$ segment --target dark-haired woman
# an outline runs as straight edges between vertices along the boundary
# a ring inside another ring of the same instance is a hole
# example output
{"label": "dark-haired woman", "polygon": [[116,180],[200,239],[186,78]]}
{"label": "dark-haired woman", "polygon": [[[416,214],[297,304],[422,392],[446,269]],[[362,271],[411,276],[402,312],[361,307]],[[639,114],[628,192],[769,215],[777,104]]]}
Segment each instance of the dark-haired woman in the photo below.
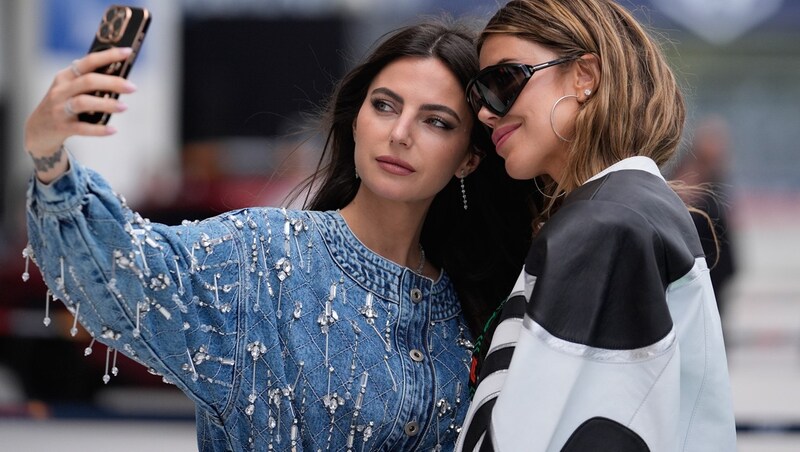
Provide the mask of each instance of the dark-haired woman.
{"label": "dark-haired woman", "polygon": [[97,91],[132,92],[133,86],[121,79],[91,73],[96,68],[127,57],[127,50],[114,49],[86,56],[56,75],[52,87],[26,124],[25,145],[36,167],[28,195],[29,248],[54,296],[62,300],[95,340],[146,365],[187,394],[195,403],[199,450],[411,450],[452,449],[466,410],[472,333],[461,308],[476,326],[513,285],[513,276],[523,261],[519,245],[529,233],[525,194],[503,173],[501,160],[481,143],[463,91],[478,68],[472,33],[457,25],[427,23],[402,29],[390,35],[341,82],[330,103],[325,166],[309,210],[255,208],[235,211],[202,221],[173,226],[152,223],[128,209],[101,177],[69,157],[62,144],[69,135],[109,135],[113,128],[79,122],[75,114],[88,111],[121,112],[121,103],[84,94]]}

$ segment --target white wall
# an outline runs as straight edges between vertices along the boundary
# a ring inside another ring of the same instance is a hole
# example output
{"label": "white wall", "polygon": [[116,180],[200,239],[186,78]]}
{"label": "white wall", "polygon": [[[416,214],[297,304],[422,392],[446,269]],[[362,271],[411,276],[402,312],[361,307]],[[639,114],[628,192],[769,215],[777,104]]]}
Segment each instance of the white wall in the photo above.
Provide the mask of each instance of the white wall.
{"label": "white wall", "polygon": [[[139,59],[128,78],[138,86],[138,92],[122,98],[129,107],[127,112],[113,116],[110,123],[118,129],[117,135],[105,138],[74,137],[67,140],[67,146],[82,162],[103,174],[115,189],[133,203],[141,199],[149,182],[157,172],[166,171],[180,177],[178,164],[179,126],[177,115],[179,111],[179,75],[180,3],[169,1],[141,0],[133,3],[146,7],[151,11],[153,19]],[[24,189],[32,167],[23,149],[22,141],[24,121],[48,89],[56,72],[69,65],[72,59],[81,57],[88,48],[105,7],[115,2],[102,0],[10,0],[6,12],[11,14],[12,29],[4,36],[17,36],[12,45],[7,45],[9,67],[3,69],[6,84],[12,97],[11,123],[12,143],[6,154],[11,176],[6,181],[8,206],[16,210],[24,200]],[[52,2],[65,3],[70,13],[61,17],[67,22],[62,29],[64,42],[86,42],[82,47],[55,48],[47,43],[46,19]]]}

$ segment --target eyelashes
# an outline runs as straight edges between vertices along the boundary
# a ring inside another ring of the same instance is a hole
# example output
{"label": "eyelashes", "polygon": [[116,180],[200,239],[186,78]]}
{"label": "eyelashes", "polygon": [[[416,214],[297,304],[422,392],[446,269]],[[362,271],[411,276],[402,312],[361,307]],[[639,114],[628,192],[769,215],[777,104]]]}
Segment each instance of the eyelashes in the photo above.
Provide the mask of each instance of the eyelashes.
{"label": "eyelashes", "polygon": [[[370,101],[374,110],[379,113],[392,113],[399,114],[394,105],[394,103],[388,100],[380,98],[374,98]],[[433,114],[424,119],[424,123],[428,124],[436,128],[446,130],[451,130],[455,128],[449,121],[438,115]]]}
{"label": "eyelashes", "polygon": [[384,100],[380,99],[372,99],[371,103],[374,109],[380,112],[390,112],[394,111],[393,106],[388,102]]}
{"label": "eyelashes", "polygon": [[436,127],[441,128],[447,130],[453,130],[451,129],[455,128],[442,118],[437,116],[434,116],[425,121],[435,126]]}

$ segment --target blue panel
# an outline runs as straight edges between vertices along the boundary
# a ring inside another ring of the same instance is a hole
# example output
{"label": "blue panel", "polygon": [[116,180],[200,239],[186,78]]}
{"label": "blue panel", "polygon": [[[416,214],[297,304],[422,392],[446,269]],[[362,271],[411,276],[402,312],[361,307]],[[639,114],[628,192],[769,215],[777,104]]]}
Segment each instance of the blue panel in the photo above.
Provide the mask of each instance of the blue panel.
{"label": "blue panel", "polygon": [[[43,24],[44,35],[43,42],[45,50],[55,53],[66,53],[72,55],[78,55],[87,51],[93,39],[94,33],[100,22],[103,13],[108,6],[120,3],[119,1],[109,0],[43,0],[42,4],[44,13]],[[142,3],[138,0],[125,0],[124,4],[138,6]]]}

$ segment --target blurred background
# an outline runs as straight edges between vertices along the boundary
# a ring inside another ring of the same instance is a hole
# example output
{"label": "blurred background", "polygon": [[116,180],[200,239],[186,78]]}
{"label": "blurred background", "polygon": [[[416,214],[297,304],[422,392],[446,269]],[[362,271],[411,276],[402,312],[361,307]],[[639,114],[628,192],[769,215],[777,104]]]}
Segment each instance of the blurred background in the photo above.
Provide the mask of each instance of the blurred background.
{"label": "blurred background", "polygon": [[[481,25],[503,1],[486,0],[126,0],[128,4],[147,7],[155,18],[130,78],[140,89],[124,99],[130,108],[110,121],[120,132],[106,139],[70,139],[66,145],[86,164],[100,171],[134,208],[153,221],[176,223],[250,205],[280,205],[289,189],[314,168],[320,144],[312,122],[339,76],[352,66],[379,36],[422,15],[468,16]],[[718,253],[709,247],[725,333],[741,451],[800,451],[800,158],[800,0],[622,0],[660,38],[685,91],[689,112],[681,154],[665,171],[673,178],[713,184],[722,199],[691,199],[714,217],[722,245]],[[30,280],[23,284],[24,204],[26,186],[32,167],[21,144],[24,121],[46,91],[55,73],[86,52],[104,9],[113,2],[105,0],[1,0],[0,5],[0,299],[0,436],[3,450],[99,451],[104,450],[196,450],[192,406],[182,394],[121,355],[117,364],[120,373],[104,385],[109,357],[102,346],[85,355],[91,339],[83,332],[71,337],[72,317],[60,304],[51,306],[52,325],[43,326],[45,289],[37,269],[30,268]],[[707,237],[709,227],[698,220],[698,230]]]}

